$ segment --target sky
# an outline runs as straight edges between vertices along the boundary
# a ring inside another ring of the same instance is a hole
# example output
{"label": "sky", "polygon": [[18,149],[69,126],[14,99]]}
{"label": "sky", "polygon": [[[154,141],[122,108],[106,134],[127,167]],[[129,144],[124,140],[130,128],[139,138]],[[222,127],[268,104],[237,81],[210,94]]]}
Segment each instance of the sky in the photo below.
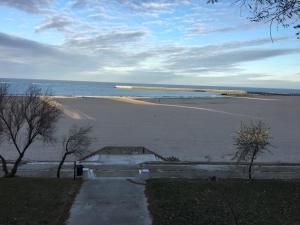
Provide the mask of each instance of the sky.
{"label": "sky", "polygon": [[44,79],[134,83],[197,85],[265,87],[286,88],[300,88],[300,41],[295,37],[295,29],[272,26],[272,33],[273,43],[270,37],[269,24],[248,21],[249,11],[232,3],[235,1],[224,0],[212,5],[205,0],[18,0],[0,0],[0,78]]}

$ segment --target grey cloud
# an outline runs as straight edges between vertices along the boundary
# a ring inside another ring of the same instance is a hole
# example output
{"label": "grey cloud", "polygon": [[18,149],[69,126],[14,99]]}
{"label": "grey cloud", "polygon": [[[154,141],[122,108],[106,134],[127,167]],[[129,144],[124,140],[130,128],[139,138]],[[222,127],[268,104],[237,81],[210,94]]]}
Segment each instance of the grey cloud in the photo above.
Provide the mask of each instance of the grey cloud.
{"label": "grey cloud", "polygon": [[155,2],[137,1],[127,1],[126,3],[131,7],[135,9],[150,10],[164,10],[169,8],[174,5],[171,3],[159,2]]}
{"label": "grey cloud", "polygon": [[70,17],[63,15],[52,15],[46,17],[41,25],[37,26],[35,29],[36,32],[40,32],[45,30],[47,29],[51,29],[64,30],[64,28],[68,25],[70,25],[76,23],[76,21]]}
{"label": "grey cloud", "polygon": [[[173,1],[153,0],[145,0],[147,1],[139,0],[109,0],[108,3],[117,3],[121,5],[124,5],[132,9],[137,10],[155,10],[153,11],[160,10],[165,10],[179,3],[176,2],[178,1]],[[98,6],[100,5],[104,5],[106,1],[92,0],[74,0],[69,3],[70,8],[75,8],[92,7],[96,5]],[[186,2],[181,2],[184,3]]]}
{"label": "grey cloud", "polygon": [[201,69],[213,71],[222,69],[224,70],[233,68],[240,63],[254,61],[273,57],[283,55],[291,54],[296,53],[300,53],[300,48],[282,48],[280,49],[254,49],[240,50],[225,52],[216,52],[212,54],[206,55],[201,54],[201,52],[198,52],[198,55],[188,52],[188,51],[183,54],[178,55],[172,57],[166,61],[169,69],[187,70],[188,69]]}
{"label": "grey cloud", "polygon": [[[236,81],[237,84],[249,87],[274,88],[285,88],[289,89],[294,88],[299,89],[300,83],[299,81],[291,81],[283,79],[282,80],[272,79],[272,76],[266,74],[265,76],[269,76],[271,78],[268,80],[258,80],[252,79],[256,77],[254,76],[249,79],[246,79],[246,80],[242,78]],[[265,77],[264,76],[260,76],[263,77]]]}
{"label": "grey cloud", "polygon": [[279,80],[281,81],[271,79],[266,81],[267,80],[253,80],[253,78],[258,78],[266,76],[265,74],[242,74],[232,75],[228,74],[228,76],[218,77],[208,77],[210,76],[202,77],[192,77],[194,76],[186,77],[177,77],[176,81],[175,82],[180,84],[181,82],[194,83],[205,85],[216,86],[231,86],[252,87],[256,87],[267,88],[265,87],[274,88],[299,88],[300,82],[293,82],[285,80]]}
{"label": "grey cloud", "polygon": [[235,25],[224,27],[208,27],[204,24],[196,25],[194,25],[194,28],[187,30],[187,34],[192,35],[205,35],[213,33],[228,33],[236,31],[245,31],[250,29],[254,29],[262,25],[258,23],[241,23]]}
{"label": "grey cloud", "polygon": [[95,65],[97,65],[97,60],[91,57],[87,57],[84,55],[77,54],[73,54],[58,47],[49,45],[45,45],[37,42],[1,33],[0,34],[0,50],[3,57],[0,57],[1,65],[0,73],[4,74],[8,71],[15,71],[16,73],[23,74],[25,70],[27,73],[31,71],[40,72],[41,74],[46,73],[58,73],[82,70],[89,68],[95,68]]}
{"label": "grey cloud", "polygon": [[248,28],[244,25],[237,25],[235,26],[224,27],[218,28],[210,28],[199,26],[192,29],[188,30],[188,33],[193,34],[203,35],[204,34],[217,33],[230,32],[240,30],[244,30]]}
{"label": "grey cloud", "polygon": [[[197,46],[189,47],[181,45],[170,45],[164,46],[158,49],[154,49],[151,51],[156,51],[157,55],[166,55],[170,60],[172,57],[177,58],[181,57],[182,58],[191,58],[195,57],[198,58],[202,56],[207,56],[219,54],[226,51],[238,49],[242,48],[253,47],[272,43],[273,44],[270,38],[259,38],[257,39],[237,41],[229,41],[217,44],[210,44],[201,46]],[[278,41],[282,41],[290,39],[290,37],[285,36],[274,39],[275,44],[280,42]]]}
{"label": "grey cloud", "polygon": [[130,8],[134,10],[143,12],[142,16],[143,15],[147,16],[157,16],[159,15],[154,12],[160,13],[161,12],[169,12],[173,8],[180,5],[184,5],[189,3],[189,1],[163,0],[117,0],[121,3]]}
{"label": "grey cloud", "polygon": [[[257,39],[246,40],[240,41],[230,41],[218,44],[214,44],[206,45],[199,47],[192,48],[192,52],[191,53],[198,55],[199,55],[199,51],[201,53],[206,52],[213,53],[217,51],[221,51],[238,49],[241,48],[254,47],[272,43],[272,41],[270,38],[259,38]],[[284,36],[282,37],[275,38],[272,40],[276,41],[282,41],[290,39],[290,37]]]}
{"label": "grey cloud", "polygon": [[30,53],[34,55],[47,55],[49,54],[59,56],[57,55],[61,55],[61,53],[55,46],[51,46],[43,44],[33,41],[14,36],[3,33],[0,32],[0,48],[4,49],[10,49],[12,54],[15,50],[16,51],[26,54]]}
{"label": "grey cloud", "polygon": [[165,68],[177,70],[183,73],[200,73],[230,71],[235,71],[239,70],[238,64],[240,63],[258,60],[288,54],[299,53],[300,49],[286,49],[280,48],[279,41],[290,40],[290,37],[280,37],[276,39],[278,42],[273,43],[274,49],[252,49],[255,47],[271,43],[270,38],[262,38],[250,40],[225,42],[218,44],[212,44],[200,46],[195,46],[191,47],[174,45],[165,46],[159,49],[152,49],[153,52],[157,51],[156,55],[162,58]]}
{"label": "grey cloud", "polygon": [[274,42],[287,40],[291,39],[291,38],[287,36],[283,36],[281,37],[277,37],[273,39],[273,42],[272,41],[269,37],[265,38],[260,38],[248,40],[238,41],[229,41],[224,43],[212,45],[208,45],[205,47],[212,49],[230,49],[246,47],[250,47],[262,45],[267,44],[269,44]]}
{"label": "grey cloud", "polygon": [[142,62],[148,58],[153,56],[152,54],[147,52],[133,53],[128,53],[128,52],[121,49],[112,48],[109,48],[105,49],[100,49],[96,52],[95,57],[99,60],[98,62],[98,66],[101,67],[115,67],[113,68],[121,67],[125,67],[138,66],[139,63]]}
{"label": "grey cloud", "polygon": [[0,60],[0,76],[12,75],[17,76],[29,74],[32,76],[38,76],[49,79],[54,79],[63,75],[73,77],[79,76],[79,74],[83,74],[87,71],[96,71],[101,70],[101,68],[110,66],[116,68],[120,66],[133,66],[137,65],[142,61],[151,56],[148,52],[133,53],[129,53],[120,49],[106,49],[99,51],[97,55],[86,54],[82,52],[79,55],[78,51],[74,51],[66,46],[54,46],[42,44],[37,42],[25,39],[2,33],[0,33],[0,49],[1,53]]}
{"label": "grey cloud", "polygon": [[72,46],[91,49],[95,50],[100,49],[107,48],[113,46],[119,45],[121,44],[135,42],[140,40],[148,33],[144,31],[120,31],[118,32],[113,32],[105,34],[98,35],[87,37],[83,37],[79,35],[79,36],[74,38],[70,38],[66,43],[67,45]]}
{"label": "grey cloud", "polygon": [[73,0],[75,1],[71,1],[69,4],[70,7],[73,8],[80,8],[88,5],[89,4],[89,0]]}
{"label": "grey cloud", "polygon": [[129,73],[131,74],[110,74],[111,76],[111,80],[115,81],[116,82],[122,82],[127,83],[125,82],[144,83],[169,83],[177,76],[172,72],[167,72],[152,70],[153,71],[146,70],[142,70],[138,69],[136,70]]}
{"label": "grey cloud", "polygon": [[15,8],[31,13],[40,13],[45,11],[50,4],[51,2],[52,4],[53,0],[1,0],[0,3],[0,5],[3,5]]}

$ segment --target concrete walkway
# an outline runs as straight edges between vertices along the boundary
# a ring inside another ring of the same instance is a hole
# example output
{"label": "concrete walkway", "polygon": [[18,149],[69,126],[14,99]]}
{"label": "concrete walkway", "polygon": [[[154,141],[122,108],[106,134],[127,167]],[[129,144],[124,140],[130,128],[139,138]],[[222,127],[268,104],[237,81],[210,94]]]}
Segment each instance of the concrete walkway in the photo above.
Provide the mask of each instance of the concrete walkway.
{"label": "concrete walkway", "polygon": [[80,192],[77,196],[71,209],[70,216],[67,222],[68,225],[94,225],[98,224],[105,225],[150,225],[151,223],[150,217],[147,208],[147,204],[144,192],[144,186],[131,183],[125,179],[115,178],[100,178],[102,179],[89,180],[85,181],[82,186]]}

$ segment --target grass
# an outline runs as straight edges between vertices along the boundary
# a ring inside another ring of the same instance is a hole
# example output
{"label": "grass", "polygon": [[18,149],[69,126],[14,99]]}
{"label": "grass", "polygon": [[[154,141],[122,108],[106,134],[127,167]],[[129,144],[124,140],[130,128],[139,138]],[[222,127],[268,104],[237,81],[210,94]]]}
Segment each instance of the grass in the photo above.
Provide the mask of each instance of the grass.
{"label": "grass", "polygon": [[213,182],[214,181],[179,179],[152,179],[147,181],[146,188],[146,194],[148,198],[149,208],[152,215],[153,225],[300,225],[300,181],[254,181],[254,182],[226,180]]}
{"label": "grass", "polygon": [[0,225],[59,225],[64,224],[64,222],[68,217],[69,210],[80,187],[82,181],[74,181],[70,179],[62,179],[38,178],[0,178]]}

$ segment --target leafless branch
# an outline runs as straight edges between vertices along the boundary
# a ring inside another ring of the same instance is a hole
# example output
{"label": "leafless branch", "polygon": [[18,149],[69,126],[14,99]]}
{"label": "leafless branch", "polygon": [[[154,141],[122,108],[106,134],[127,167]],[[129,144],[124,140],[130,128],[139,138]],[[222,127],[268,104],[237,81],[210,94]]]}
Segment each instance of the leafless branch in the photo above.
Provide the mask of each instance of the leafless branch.
{"label": "leafless branch", "polygon": [[[272,38],[272,25],[275,21],[277,25],[281,25],[284,27],[288,27],[292,25],[296,29],[300,29],[300,0],[236,0],[235,3],[239,5],[242,9],[246,9],[250,13],[249,20],[255,22],[266,22],[270,23],[270,34]],[[218,0],[208,0],[208,3],[214,3],[218,2]],[[295,33],[299,39],[300,32]]]}
{"label": "leafless branch", "polygon": [[25,153],[34,141],[35,142],[38,138],[45,142],[49,142],[53,140],[53,134],[55,129],[55,125],[61,113],[61,112],[55,105],[54,99],[46,95],[47,93],[43,94],[42,90],[34,86],[29,87],[23,96],[17,96],[9,95],[8,90],[9,89],[7,85],[0,85],[0,126],[3,134],[14,146],[19,155],[14,164],[13,167],[8,176],[15,176],[19,164],[22,160]]}
{"label": "leafless branch", "polygon": [[57,171],[57,178],[61,177],[60,176],[60,172],[66,158],[70,155],[74,155],[77,157],[79,157],[83,155],[91,144],[93,139],[89,136],[90,133],[92,129],[93,128],[89,126],[87,127],[82,127],[72,126],[69,131],[69,134],[63,140],[64,153],[60,163],[59,164]]}

